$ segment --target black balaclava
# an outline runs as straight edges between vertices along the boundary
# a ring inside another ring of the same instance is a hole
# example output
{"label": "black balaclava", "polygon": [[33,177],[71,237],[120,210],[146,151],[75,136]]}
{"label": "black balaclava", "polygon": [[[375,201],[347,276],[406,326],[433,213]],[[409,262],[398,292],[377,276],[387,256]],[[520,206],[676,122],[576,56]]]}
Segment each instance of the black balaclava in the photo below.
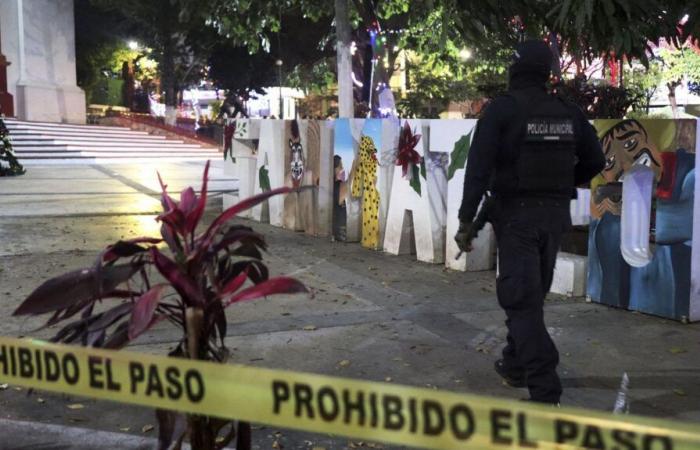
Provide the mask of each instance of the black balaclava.
{"label": "black balaclava", "polygon": [[514,52],[511,65],[509,68],[509,89],[516,89],[533,86],[543,87],[550,77],[553,58],[550,48],[545,42],[538,40],[528,40],[518,44]]}

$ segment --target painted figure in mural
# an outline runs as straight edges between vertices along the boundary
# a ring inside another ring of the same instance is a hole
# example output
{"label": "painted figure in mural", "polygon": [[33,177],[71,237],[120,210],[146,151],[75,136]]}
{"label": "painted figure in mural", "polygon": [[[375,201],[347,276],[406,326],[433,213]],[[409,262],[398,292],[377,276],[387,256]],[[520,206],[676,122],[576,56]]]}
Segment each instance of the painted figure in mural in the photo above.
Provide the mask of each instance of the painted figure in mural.
{"label": "painted figure in mural", "polygon": [[497,294],[499,303],[506,313],[507,341],[502,358],[495,363],[496,372],[511,386],[528,387],[531,401],[558,404],[562,390],[556,371],[559,359],[557,350],[545,326],[543,313],[544,299],[551,286],[555,261],[562,235],[571,225],[570,202],[576,191],[574,186],[587,182],[604,168],[604,156],[595,132],[581,111],[573,105],[547,93],[545,85],[550,76],[553,57],[546,43],[539,41],[527,41],[518,45],[510,69],[509,92],[497,98],[487,107],[478,123],[468,156],[462,204],[459,213],[460,227],[455,239],[461,251],[471,251],[472,228],[478,207],[486,191],[490,190],[494,198],[489,214],[496,234],[499,256],[499,275],[497,281]]}
{"label": "painted figure in mural", "polygon": [[303,149],[301,143],[297,140],[295,141],[290,138],[289,143],[291,158],[290,168],[291,174],[292,186],[296,188],[300,187],[304,173],[304,162]]}
{"label": "painted figure in mural", "polygon": [[346,208],[347,184],[345,171],[343,165],[342,158],[338,155],[334,155],[334,180],[333,203],[333,239],[341,242],[346,240],[346,217],[347,213]]}
{"label": "painted figure in mural", "polygon": [[[592,300],[613,306],[632,309],[677,319],[688,315],[690,292],[690,268],[695,168],[695,154],[688,152],[695,146],[695,121],[652,120],[648,121],[625,120],[614,122],[602,120],[595,123],[603,133],[601,138],[606,158],[606,165],[600,175],[592,181],[591,220],[589,232],[589,264],[587,294]],[[643,267],[632,267],[624,259],[621,249],[621,235],[622,231],[622,186],[620,182],[634,165],[642,165],[652,168],[654,176],[655,217],[652,214],[655,248],[651,260]]]}
{"label": "painted figure in mural", "polygon": [[[299,123],[295,120],[285,123],[286,142],[285,163],[285,186],[295,188],[299,188],[304,184],[305,174],[305,160],[304,149],[302,144]],[[303,196],[300,192],[287,194],[284,199],[283,223],[285,228],[300,231],[304,231],[304,223],[302,211]]]}
{"label": "painted figure in mural", "polygon": [[637,121],[632,119],[622,121],[607,132],[601,140],[606,160],[605,166],[601,174],[605,181],[592,198],[593,200],[592,216],[599,219],[606,211],[619,216],[621,208],[621,183],[624,173],[635,164],[644,165],[651,168],[654,172],[657,183],[661,178],[662,170],[660,154],[655,145],[649,138],[646,129]]}
{"label": "painted figure in mural", "polygon": [[362,236],[361,243],[363,247],[373,249],[379,249],[379,194],[377,188],[377,168],[378,164],[376,156],[377,151],[374,143],[370,137],[362,135],[359,150],[359,164],[352,178],[351,187],[353,197],[362,197]]}

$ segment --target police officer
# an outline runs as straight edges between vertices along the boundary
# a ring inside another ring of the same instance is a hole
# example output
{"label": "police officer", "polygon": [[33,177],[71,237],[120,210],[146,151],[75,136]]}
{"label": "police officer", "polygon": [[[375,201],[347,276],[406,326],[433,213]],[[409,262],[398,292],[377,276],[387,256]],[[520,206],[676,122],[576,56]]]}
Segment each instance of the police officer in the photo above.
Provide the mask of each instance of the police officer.
{"label": "police officer", "polygon": [[559,404],[562,389],[556,370],[559,359],[557,350],[545,327],[543,312],[544,299],[551,286],[554,267],[563,232],[571,226],[570,201],[575,195],[575,186],[587,182],[604,168],[605,160],[595,131],[577,107],[547,92],[545,85],[550,76],[553,57],[546,43],[539,41],[524,41],[517,46],[509,72],[509,89],[506,94],[495,99],[486,107],[478,124],[468,157],[462,204],[459,213],[460,227],[455,239],[463,252],[472,250],[470,229],[480,203],[487,189],[495,196],[489,219],[493,224],[498,244],[499,274],[497,281],[497,295],[499,303],[506,313],[507,343],[494,368],[508,384],[515,387],[528,387],[531,401]]}

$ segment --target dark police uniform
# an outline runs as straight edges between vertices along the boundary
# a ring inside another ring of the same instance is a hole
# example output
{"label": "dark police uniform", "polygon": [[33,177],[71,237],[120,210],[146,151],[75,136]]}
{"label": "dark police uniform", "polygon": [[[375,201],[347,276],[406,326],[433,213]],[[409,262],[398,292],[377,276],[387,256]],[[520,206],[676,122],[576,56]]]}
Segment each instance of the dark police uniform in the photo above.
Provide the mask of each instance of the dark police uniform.
{"label": "dark police uniform", "polygon": [[528,41],[518,45],[510,74],[509,90],[506,95],[496,98],[485,110],[480,120],[469,152],[462,204],[459,213],[460,231],[455,238],[463,250],[470,249],[464,233],[470,227],[485,191],[489,188],[495,197],[490,219],[494,227],[498,244],[499,270],[497,293],[499,303],[506,313],[508,334],[502,360],[497,361],[496,369],[510,385],[529,388],[531,401],[558,403],[562,390],[556,370],[559,359],[558,352],[545,327],[543,313],[544,298],[551,286],[554,267],[563,232],[571,226],[570,201],[575,194],[575,186],[587,182],[604,168],[604,156],[595,131],[577,107],[546,92],[545,84],[549,76],[552,56],[546,44],[539,41]]}

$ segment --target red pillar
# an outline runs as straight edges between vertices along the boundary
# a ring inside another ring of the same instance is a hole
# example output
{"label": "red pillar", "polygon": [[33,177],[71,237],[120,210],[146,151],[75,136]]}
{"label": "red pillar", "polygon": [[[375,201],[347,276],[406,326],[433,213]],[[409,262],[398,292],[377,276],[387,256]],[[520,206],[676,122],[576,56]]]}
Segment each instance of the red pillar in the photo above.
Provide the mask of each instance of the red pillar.
{"label": "red pillar", "polygon": [[11,63],[7,61],[6,57],[2,54],[1,43],[0,44],[0,113],[10,117],[14,117],[13,97],[7,90],[7,68]]}

